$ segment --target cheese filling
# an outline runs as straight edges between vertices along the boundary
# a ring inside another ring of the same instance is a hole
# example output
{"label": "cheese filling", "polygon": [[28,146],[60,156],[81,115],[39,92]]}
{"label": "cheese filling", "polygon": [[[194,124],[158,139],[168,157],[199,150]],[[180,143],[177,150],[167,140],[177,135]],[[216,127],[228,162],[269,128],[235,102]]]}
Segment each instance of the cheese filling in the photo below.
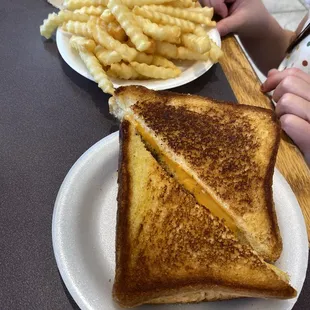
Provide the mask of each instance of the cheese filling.
{"label": "cheese filling", "polygon": [[238,233],[238,229],[230,215],[211,197],[211,195],[206,192],[191,175],[186,172],[181,166],[163,154],[152,136],[144,130],[144,128],[131,117],[126,116],[135,124],[135,126],[138,132],[142,137],[158,155],[163,162],[168,168],[180,185],[181,185],[194,196],[198,203],[202,205],[208,209],[214,216],[216,216],[225,222],[226,226],[228,227],[236,234]]}

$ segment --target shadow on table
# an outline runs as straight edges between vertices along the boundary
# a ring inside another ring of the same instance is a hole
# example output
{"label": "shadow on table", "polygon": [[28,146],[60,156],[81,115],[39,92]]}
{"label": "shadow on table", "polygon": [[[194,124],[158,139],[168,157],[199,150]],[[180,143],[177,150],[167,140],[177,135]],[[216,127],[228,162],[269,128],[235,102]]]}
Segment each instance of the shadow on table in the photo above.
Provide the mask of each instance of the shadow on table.
{"label": "shadow on table", "polygon": [[70,78],[72,82],[80,88],[86,91],[90,96],[95,105],[99,110],[100,113],[104,115],[105,118],[111,121],[116,124],[112,124],[109,130],[110,134],[118,130],[119,130],[119,121],[115,117],[110,114],[109,110],[108,101],[111,95],[104,93],[98,86],[98,84],[84,77],[76,72],[69,66],[66,63],[61,57],[62,56],[58,55],[63,71],[66,75],[66,76]]}
{"label": "shadow on table", "polygon": [[108,102],[110,95],[103,93],[102,91],[95,82],[91,81],[84,77],[79,74],[70,67],[63,59],[59,53],[57,47],[55,43],[56,39],[54,38],[44,41],[44,49],[53,57],[58,58],[60,63],[63,71],[68,78],[76,85],[80,88],[87,92],[91,97],[96,106],[99,110],[107,119],[111,120],[115,120],[113,116],[109,113]]}
{"label": "shadow on table", "polygon": [[90,80],[89,80],[76,72],[64,62],[64,61],[59,54],[59,57],[63,71],[79,88],[81,88],[86,91],[91,96],[92,100],[99,109],[100,113],[104,114],[105,117],[109,119],[114,119],[114,118],[109,112],[108,101],[111,96],[112,95],[106,94],[98,87],[98,84]]}
{"label": "shadow on table", "polygon": [[204,74],[195,80],[189,83],[179,87],[170,90],[175,92],[184,93],[189,93],[224,101],[237,102],[237,101],[228,81],[220,65],[221,64],[216,64],[209,70]]}
{"label": "shadow on table", "polygon": [[62,285],[67,298],[70,303],[72,307],[72,309],[77,310],[81,310],[79,306],[76,303],[69,292],[64,283],[62,279],[60,273],[59,276],[61,280]]}

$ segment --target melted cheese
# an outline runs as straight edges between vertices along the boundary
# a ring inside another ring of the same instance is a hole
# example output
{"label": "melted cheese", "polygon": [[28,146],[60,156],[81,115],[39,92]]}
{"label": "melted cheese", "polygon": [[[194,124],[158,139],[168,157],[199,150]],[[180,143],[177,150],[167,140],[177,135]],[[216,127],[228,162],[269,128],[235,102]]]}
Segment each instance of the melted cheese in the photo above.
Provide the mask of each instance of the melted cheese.
{"label": "melted cheese", "polygon": [[155,152],[159,154],[160,158],[168,167],[178,182],[180,184],[188,191],[193,194],[196,199],[198,203],[209,209],[212,214],[225,221],[225,224],[236,234],[239,232],[233,220],[223,207],[220,206],[198,183],[193,177],[189,174],[178,164],[169,158],[164,154],[160,150],[153,137],[145,131],[143,127],[130,117],[130,121],[134,123],[137,130],[145,141],[153,148]]}

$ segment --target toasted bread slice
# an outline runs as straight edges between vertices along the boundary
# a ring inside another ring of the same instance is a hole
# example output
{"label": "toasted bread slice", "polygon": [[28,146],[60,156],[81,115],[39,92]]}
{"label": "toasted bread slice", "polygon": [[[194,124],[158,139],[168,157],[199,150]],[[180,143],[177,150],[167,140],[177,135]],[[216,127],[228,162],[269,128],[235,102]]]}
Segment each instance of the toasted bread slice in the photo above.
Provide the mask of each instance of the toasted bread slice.
{"label": "toasted bread slice", "polygon": [[119,182],[116,246],[116,274],[113,289],[113,296],[116,302],[123,307],[131,307],[146,303],[170,303],[179,302],[183,303],[243,297],[288,298],[296,296],[296,292],[288,283],[286,274],[274,266],[264,262],[248,245],[242,245],[224,223],[196,202],[195,198],[181,187],[157,162],[146,148],[131,122],[124,120],[121,125],[120,134]]}
{"label": "toasted bread slice", "polygon": [[279,258],[282,250],[282,240],[279,232],[272,194],[272,180],[275,162],[280,136],[280,128],[273,112],[262,108],[220,102],[210,99],[197,96],[180,94],[169,92],[154,91],[139,86],[119,87],[110,102],[110,109],[112,113],[121,119],[125,117],[135,124],[137,129],[156,157],[175,178],[188,190],[194,194],[198,202],[210,209],[213,214],[225,220],[227,226],[248,243],[267,261],[273,262]]}

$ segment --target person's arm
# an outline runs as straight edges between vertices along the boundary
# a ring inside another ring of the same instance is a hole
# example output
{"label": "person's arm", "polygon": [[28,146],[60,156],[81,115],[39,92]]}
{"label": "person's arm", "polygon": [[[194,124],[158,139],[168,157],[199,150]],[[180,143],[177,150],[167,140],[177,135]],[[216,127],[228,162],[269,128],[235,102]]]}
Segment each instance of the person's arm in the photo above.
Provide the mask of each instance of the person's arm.
{"label": "person's arm", "polygon": [[249,54],[254,62],[261,71],[266,74],[272,68],[278,67],[281,61],[285,57],[285,52],[291,42],[295,37],[295,33],[283,29],[269,13],[263,4],[261,0],[201,0],[201,4],[214,7],[215,12],[223,18],[217,23],[217,28],[222,36],[232,32],[238,34],[241,41],[246,50]]}
{"label": "person's arm", "polygon": [[275,20],[271,16],[272,20],[268,21],[262,30],[261,33],[257,33],[256,36],[252,36],[244,35],[240,34],[239,37],[242,44],[256,65],[260,70],[263,74],[267,75],[268,71],[273,68],[277,68],[280,64],[283,59],[284,59],[287,48],[295,37],[295,35],[293,32],[282,29]]}

